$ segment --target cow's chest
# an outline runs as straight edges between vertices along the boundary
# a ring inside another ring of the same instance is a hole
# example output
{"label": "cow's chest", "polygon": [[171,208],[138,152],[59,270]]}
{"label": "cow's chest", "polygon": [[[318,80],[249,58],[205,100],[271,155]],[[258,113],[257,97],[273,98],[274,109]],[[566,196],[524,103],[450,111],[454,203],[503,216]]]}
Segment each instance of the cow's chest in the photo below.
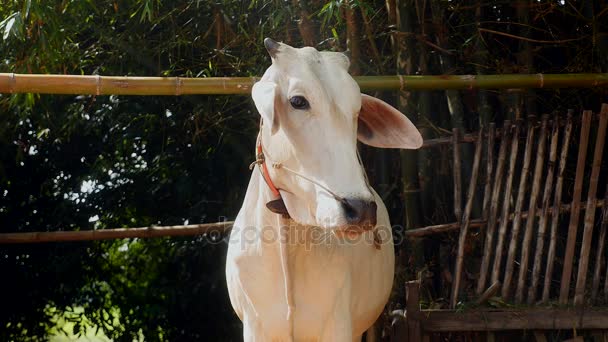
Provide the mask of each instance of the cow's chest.
{"label": "cow's chest", "polygon": [[[358,311],[353,298],[365,296],[369,298],[370,293],[362,293],[370,290],[370,285],[359,283],[358,272],[368,273],[369,269],[378,268],[381,260],[378,256],[382,253],[369,244],[362,241],[354,243],[317,230],[299,231],[295,228],[284,242],[287,252],[287,268],[282,267],[280,247],[279,243],[271,243],[269,238],[251,241],[249,246],[242,245],[235,259],[242,291],[235,296],[242,299],[242,315],[260,318],[248,324],[259,325],[260,329],[271,336],[283,335],[287,326],[287,297],[289,291],[295,308],[293,316],[293,327],[295,336],[312,338],[326,335],[328,330],[340,325],[350,330],[367,310]],[[289,278],[288,283],[285,278],[288,274]],[[286,283],[291,285],[286,290]]]}

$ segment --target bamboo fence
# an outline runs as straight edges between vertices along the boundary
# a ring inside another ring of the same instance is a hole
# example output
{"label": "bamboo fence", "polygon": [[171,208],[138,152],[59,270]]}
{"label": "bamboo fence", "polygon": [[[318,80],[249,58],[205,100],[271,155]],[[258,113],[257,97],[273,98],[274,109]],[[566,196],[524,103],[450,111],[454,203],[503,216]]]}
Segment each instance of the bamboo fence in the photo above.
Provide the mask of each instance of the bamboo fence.
{"label": "bamboo fence", "polygon": [[[82,94],[97,95],[181,95],[204,94],[209,95],[248,94],[252,86],[260,78],[256,77],[212,77],[206,78],[160,77],[110,76],[90,75],[64,75],[0,73],[0,93]],[[456,75],[410,76],[401,75],[391,76],[359,76],[355,78],[362,90],[393,90],[474,89],[556,88],[587,87],[608,87],[608,73],[599,74],[517,74],[495,75]]]}

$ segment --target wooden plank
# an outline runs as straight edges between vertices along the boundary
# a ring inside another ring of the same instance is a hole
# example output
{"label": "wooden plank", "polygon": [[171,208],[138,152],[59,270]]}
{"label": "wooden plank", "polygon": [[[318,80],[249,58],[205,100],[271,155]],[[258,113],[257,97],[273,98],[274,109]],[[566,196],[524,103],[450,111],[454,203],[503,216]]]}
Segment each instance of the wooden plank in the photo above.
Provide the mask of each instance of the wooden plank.
{"label": "wooden plank", "polygon": [[501,294],[504,299],[509,298],[514,266],[514,262],[517,248],[522,216],[522,211],[525,200],[527,180],[530,171],[530,164],[532,153],[532,148],[534,145],[534,140],[535,128],[529,124],[527,133],[526,144],[523,163],[518,190],[518,192],[513,219],[513,224],[504,274]]}
{"label": "wooden plank", "polygon": [[[498,205],[500,192],[502,187],[502,181],[506,156],[506,150],[509,143],[509,129],[503,129],[504,134],[501,143],[498,158],[496,175],[492,192],[492,196],[490,206],[490,211],[488,221],[488,225],[486,228],[486,234],[484,246],[484,250],[477,287],[476,293],[480,294],[485,290],[488,268],[490,262],[493,245],[494,232],[496,227]],[[511,127],[511,122],[507,119],[504,123],[504,127]]]}
{"label": "wooden plank", "polygon": [[468,230],[470,223],[470,216],[476,191],[476,188],[479,171],[479,167],[481,158],[483,130],[480,129],[479,134],[479,138],[476,144],[472,172],[467,195],[467,199],[464,213],[462,219],[462,227],[460,231],[458,244],[457,257],[455,266],[454,277],[451,296],[450,305],[451,308],[455,308],[457,302],[460,285],[462,271],[464,258],[464,252]]}
{"label": "wooden plank", "polygon": [[454,195],[453,199],[454,213],[456,220],[460,222],[462,218],[462,175],[460,147],[459,136],[460,136],[460,132],[458,128],[453,128],[452,130],[453,134],[452,138],[453,156],[453,185]]}
{"label": "wooden plank", "polygon": [[503,247],[506,237],[510,207],[510,200],[514,175],[515,171],[515,166],[517,162],[519,143],[519,135],[521,123],[516,124],[511,143],[509,166],[504,192],[503,204],[498,233],[498,236],[492,272],[491,282],[494,283],[498,282],[502,264],[503,251]]}
{"label": "wooden plank", "polygon": [[528,303],[535,303],[537,292],[540,275],[541,264],[544,247],[545,233],[549,218],[549,209],[553,187],[553,182],[556,166],[557,150],[559,134],[559,127],[556,119],[553,123],[549,156],[548,172],[545,180],[544,191],[542,202],[542,206],[536,243],[535,253],[533,261],[532,281],[528,293]]}
{"label": "wooden plank", "polygon": [[580,201],[583,183],[586,155],[592,115],[592,111],[584,111],[583,114],[581,131],[579,143],[578,157],[572,203],[572,207],[567,238],[567,242],[560,286],[559,304],[567,304],[570,287],[575,246],[579,221],[580,209]]}
{"label": "wooden plank", "polygon": [[420,321],[420,307],[419,303],[420,299],[419,295],[420,283],[416,281],[410,281],[406,283],[406,317],[408,328],[408,335],[409,341],[420,341],[422,333]]}
{"label": "wooden plank", "polygon": [[598,128],[593,161],[588,191],[587,206],[584,218],[584,226],[581,250],[580,251],[576,285],[574,299],[574,305],[582,305],[584,301],[584,293],[589,265],[589,258],[591,246],[591,242],[595,220],[595,207],[597,188],[602,160],[604,147],[606,138],[606,129],[608,121],[608,104],[604,104],[600,113]]}
{"label": "wooden plank", "polygon": [[[592,292],[591,297],[592,301],[596,300],[599,289],[601,274],[601,268],[604,258],[604,250],[607,233],[608,221],[608,182],[605,190],[604,205],[602,213],[602,221],[601,221],[599,237],[598,241],[598,245],[594,270],[594,276],[592,286]],[[608,279],[608,274],[606,276]]]}
{"label": "wooden plank", "polygon": [[[569,148],[573,124],[572,119],[572,114],[570,111],[568,114],[566,127],[565,127],[561,153],[554,197],[553,208],[557,208],[561,206],[561,200],[564,176]],[[557,240],[557,232],[559,220],[559,213],[554,211],[550,214],[552,215],[550,240],[547,256],[547,264],[543,289],[542,302],[546,302],[549,300],[550,292],[550,288],[555,260],[555,255]]]}
{"label": "wooden plank", "polygon": [[487,220],[489,216],[489,205],[491,196],[493,168],[494,145],[495,141],[495,123],[490,123],[488,131],[488,141],[486,149],[486,181],[484,191],[484,196],[483,200],[482,211],[483,219]]}
{"label": "wooden plank", "polygon": [[537,207],[538,194],[540,189],[542,172],[544,164],[547,126],[547,118],[542,120],[539,138],[539,144],[536,156],[534,175],[532,182],[532,189],[529,202],[529,207],[528,211],[529,215],[526,222],[524,237],[522,242],[519,273],[517,287],[515,297],[516,302],[520,303],[523,302],[525,283],[528,272],[528,262],[530,251],[530,244],[533,233],[535,218],[535,214]]}
{"label": "wooden plank", "polygon": [[537,308],[539,309],[487,310],[476,310],[461,312],[450,310],[422,310],[418,313],[422,328],[426,332],[445,332],[478,331],[527,330],[553,330],[564,329],[568,330],[577,329],[608,329],[608,309],[563,309]]}

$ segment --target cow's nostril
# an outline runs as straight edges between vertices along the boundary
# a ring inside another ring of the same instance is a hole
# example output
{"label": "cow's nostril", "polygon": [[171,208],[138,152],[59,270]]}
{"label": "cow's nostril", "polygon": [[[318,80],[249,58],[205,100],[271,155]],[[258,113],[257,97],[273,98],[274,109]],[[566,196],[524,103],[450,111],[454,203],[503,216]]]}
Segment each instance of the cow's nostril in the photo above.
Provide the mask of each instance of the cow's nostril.
{"label": "cow's nostril", "polygon": [[359,216],[359,212],[357,210],[351,203],[352,202],[348,200],[344,200],[346,201],[342,202],[343,207],[346,218],[349,222],[356,221]]}
{"label": "cow's nostril", "polygon": [[352,225],[376,225],[376,218],[377,204],[373,201],[358,199],[351,198],[345,200],[342,204],[344,212],[345,217],[348,223]]}

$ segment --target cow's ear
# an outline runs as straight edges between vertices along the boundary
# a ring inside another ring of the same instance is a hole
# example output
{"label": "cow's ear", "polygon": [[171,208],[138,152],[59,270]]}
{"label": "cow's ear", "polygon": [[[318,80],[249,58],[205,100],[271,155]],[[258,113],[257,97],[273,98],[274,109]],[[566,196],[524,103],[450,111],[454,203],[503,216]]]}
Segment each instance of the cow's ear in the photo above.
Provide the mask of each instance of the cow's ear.
{"label": "cow's ear", "polygon": [[358,119],[358,139],[365,144],[376,147],[385,148],[417,149],[421,147],[423,142],[421,135],[415,126],[406,116],[390,105],[383,101],[369,95],[361,94],[362,98],[361,108]]}
{"label": "cow's ear", "polygon": [[262,117],[265,125],[269,125],[272,135],[278,130],[278,119],[277,110],[279,97],[277,93],[277,83],[266,81],[259,81],[252,86],[252,98],[259,113]]}

